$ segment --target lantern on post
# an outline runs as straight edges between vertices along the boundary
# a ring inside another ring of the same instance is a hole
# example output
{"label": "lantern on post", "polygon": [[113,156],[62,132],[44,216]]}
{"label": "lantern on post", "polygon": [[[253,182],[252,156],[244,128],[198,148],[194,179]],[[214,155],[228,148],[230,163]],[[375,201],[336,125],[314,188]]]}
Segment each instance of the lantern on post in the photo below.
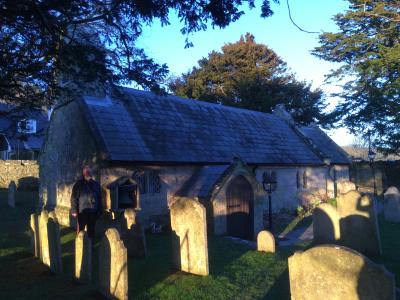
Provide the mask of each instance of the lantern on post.
{"label": "lantern on post", "polygon": [[263,180],[262,182],[264,190],[267,192],[268,196],[268,201],[269,207],[268,212],[269,210],[268,220],[269,226],[269,230],[272,231],[272,201],[271,196],[272,192],[276,190],[277,186],[276,172],[264,172],[263,175]]}

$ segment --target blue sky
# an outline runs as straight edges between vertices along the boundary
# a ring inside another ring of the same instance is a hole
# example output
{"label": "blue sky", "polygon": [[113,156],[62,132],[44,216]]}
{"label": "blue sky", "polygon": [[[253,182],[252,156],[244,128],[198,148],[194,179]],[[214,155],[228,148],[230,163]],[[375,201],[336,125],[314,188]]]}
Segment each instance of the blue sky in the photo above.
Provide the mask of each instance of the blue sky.
{"label": "blue sky", "polygon": [[[318,45],[318,34],[311,34],[305,33],[296,28],[290,21],[285,0],[281,0],[281,5],[273,5],[274,15],[266,19],[260,18],[260,5],[250,11],[247,6],[243,6],[245,13],[237,22],[233,23],[224,29],[212,29],[211,25],[206,31],[197,32],[188,37],[194,46],[185,50],[185,37],[179,32],[182,25],[174,13],[169,16],[171,25],[162,27],[158,21],[144,28],[143,33],[138,42],[138,46],[143,48],[147,54],[158,62],[167,64],[172,76],[177,76],[197,65],[197,61],[213,50],[219,50],[224,44],[237,41],[245,32],[250,32],[255,36],[256,42],[263,43],[274,50],[287,64],[290,69],[297,74],[298,80],[305,80],[313,83],[313,87],[320,87],[328,93],[338,89],[333,85],[323,85],[324,77],[335,65],[319,59],[311,55],[310,51]],[[327,31],[336,31],[337,28],[332,19],[335,14],[345,11],[348,7],[348,2],[343,0],[290,0],[290,6],[293,18],[298,25],[307,30],[320,32]],[[332,138],[341,145],[349,144],[353,138],[343,129],[328,132]],[[336,99],[328,98],[329,103],[336,104]]]}

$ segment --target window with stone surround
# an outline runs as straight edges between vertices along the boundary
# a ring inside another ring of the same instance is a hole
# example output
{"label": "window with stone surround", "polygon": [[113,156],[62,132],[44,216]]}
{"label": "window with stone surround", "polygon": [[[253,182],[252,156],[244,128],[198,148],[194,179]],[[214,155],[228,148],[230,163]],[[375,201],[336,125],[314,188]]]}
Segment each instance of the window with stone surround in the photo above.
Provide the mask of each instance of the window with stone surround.
{"label": "window with stone surround", "polygon": [[296,175],[296,179],[297,189],[300,189],[301,185],[301,180],[300,171],[297,171]]}
{"label": "window with stone surround", "polygon": [[148,179],[149,185],[149,192],[152,193],[160,193],[161,191],[161,181],[159,175],[157,171],[152,170],[152,171],[149,172],[149,181]]}
{"label": "window with stone surround", "polygon": [[141,194],[146,194],[147,192],[147,187],[146,172],[144,171],[138,171],[140,172],[136,172],[133,177],[139,186],[140,195]]}
{"label": "window with stone surround", "polygon": [[142,170],[144,171],[139,171],[135,173],[133,177],[138,184],[139,186],[140,194],[145,194],[149,193],[153,194],[162,192],[161,191],[161,179],[160,179],[158,171],[152,170]]}

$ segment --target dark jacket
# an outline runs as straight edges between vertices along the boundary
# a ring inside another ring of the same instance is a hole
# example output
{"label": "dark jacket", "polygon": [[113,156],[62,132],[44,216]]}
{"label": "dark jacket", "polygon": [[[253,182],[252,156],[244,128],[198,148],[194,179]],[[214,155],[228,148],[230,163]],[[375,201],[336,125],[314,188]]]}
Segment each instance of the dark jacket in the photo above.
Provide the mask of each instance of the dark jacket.
{"label": "dark jacket", "polygon": [[88,181],[81,179],[76,182],[73,187],[71,197],[71,214],[77,213],[81,213],[85,210],[96,212],[101,212],[102,208],[101,188],[99,183],[91,179]]}

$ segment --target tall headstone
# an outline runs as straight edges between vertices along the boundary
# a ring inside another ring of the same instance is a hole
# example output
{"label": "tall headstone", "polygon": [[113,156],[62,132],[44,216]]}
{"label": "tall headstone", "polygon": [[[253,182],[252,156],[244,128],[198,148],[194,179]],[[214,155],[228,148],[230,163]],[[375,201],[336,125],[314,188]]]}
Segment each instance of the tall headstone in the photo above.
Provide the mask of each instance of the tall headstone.
{"label": "tall headstone", "polygon": [[336,207],[327,203],[323,203],[316,208],[313,213],[313,226],[314,244],[334,244],[339,242],[340,238],[340,217]]}
{"label": "tall headstone", "polygon": [[86,231],[82,231],[78,233],[75,242],[75,277],[78,281],[86,283],[90,283],[92,278],[92,244],[90,239],[89,239]]}
{"label": "tall headstone", "polygon": [[276,249],[276,246],[275,239],[272,233],[268,231],[264,230],[262,231],[260,231],[257,236],[257,250],[261,252],[274,253],[275,253]]}
{"label": "tall headstone", "polygon": [[60,234],[60,230],[55,213],[51,212],[42,211],[39,220],[39,226],[40,248],[41,258],[43,263],[48,266],[53,273],[62,273],[61,247]]}
{"label": "tall headstone", "polygon": [[209,275],[208,251],[207,236],[206,213],[205,207],[195,200],[190,198],[177,198],[172,205],[170,210],[172,233],[173,264],[175,268],[190,273],[200,275]]}
{"label": "tall headstone", "polygon": [[337,207],[341,218],[340,221],[340,234],[341,240],[340,244],[360,252],[368,256],[373,257],[381,255],[381,247],[379,229],[374,205],[372,199],[367,195],[362,195],[356,191],[350,191],[349,193],[342,195],[337,198]]}
{"label": "tall headstone", "polygon": [[345,247],[330,245],[324,245],[312,248],[304,252],[297,252],[288,259],[291,299],[296,300],[318,300],[322,299],[339,300],[345,299],[350,300],[368,299],[375,300],[395,300],[395,283],[394,276],[390,273],[381,265],[376,264],[361,254],[351,249]]}
{"label": "tall headstone", "polygon": [[40,258],[40,246],[39,227],[39,216],[41,215],[35,214],[31,214],[30,217],[30,227],[31,241],[31,245],[32,253],[35,257]]}
{"label": "tall headstone", "polygon": [[127,251],[116,228],[111,228],[106,231],[100,244],[99,257],[99,280],[100,292],[105,296],[111,299],[116,299],[123,300],[128,299],[128,268]]}
{"label": "tall headstone", "polygon": [[142,258],[146,256],[146,241],[145,236],[144,229],[137,218],[135,211],[132,209],[126,209],[124,213],[124,222],[122,233],[122,239],[127,249],[129,257]]}
{"label": "tall headstone", "polygon": [[9,183],[8,190],[8,204],[9,206],[14,208],[15,207],[16,189],[16,185],[14,181],[12,181]]}
{"label": "tall headstone", "polygon": [[385,220],[390,221],[388,222],[400,223],[400,193],[398,189],[397,188],[392,186],[388,188],[386,192],[384,194],[384,214]]}
{"label": "tall headstone", "polygon": [[47,227],[49,217],[47,211],[43,210],[40,215],[39,220],[39,227],[40,247],[40,257],[42,261],[45,265],[50,266],[50,257],[49,248],[48,229],[48,225]]}

